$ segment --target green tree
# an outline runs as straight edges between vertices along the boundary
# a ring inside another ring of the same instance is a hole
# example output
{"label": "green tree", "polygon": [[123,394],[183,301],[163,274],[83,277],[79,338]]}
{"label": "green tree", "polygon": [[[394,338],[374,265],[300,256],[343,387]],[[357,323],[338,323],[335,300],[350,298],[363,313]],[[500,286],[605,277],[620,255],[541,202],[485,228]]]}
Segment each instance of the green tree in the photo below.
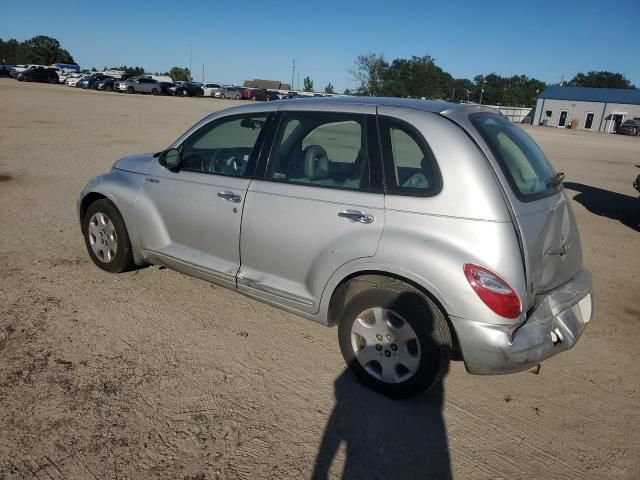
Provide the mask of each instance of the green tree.
{"label": "green tree", "polygon": [[0,40],[0,59],[8,63],[19,64],[31,63],[34,64],[49,65],[55,63],[60,63],[75,64],[75,61],[69,52],[61,47],[59,41],[54,38],[46,36],[37,36],[23,42],[19,42],[15,39],[11,39],[7,41]]}
{"label": "green tree", "polygon": [[122,66],[116,67],[112,67],[109,69],[114,70],[119,70],[124,71],[125,76],[135,76],[144,75],[146,70],[142,67],[136,66],[137,67],[132,67],[124,65]]}
{"label": "green tree", "polygon": [[303,83],[303,91],[306,92],[312,92],[314,91],[314,87],[313,80],[309,77],[308,76],[304,78]]}
{"label": "green tree", "polygon": [[383,78],[384,73],[388,66],[383,56],[373,53],[366,53],[358,56],[349,72],[356,81],[357,85],[357,95],[377,96],[382,94]]}
{"label": "green tree", "polygon": [[622,74],[606,71],[591,71],[586,74],[580,73],[576,74],[572,80],[566,83],[568,86],[601,88],[608,88],[631,89],[636,87]]}
{"label": "green tree", "polygon": [[169,76],[175,81],[191,81],[191,74],[188,68],[184,68],[173,66],[169,72]]}
{"label": "green tree", "polygon": [[344,90],[343,94],[346,95],[351,95],[353,94],[351,90],[348,88]]}
{"label": "green tree", "polygon": [[453,78],[436,65],[432,57],[426,55],[422,57],[413,56],[409,59],[395,59],[384,71],[382,75],[383,83],[382,94],[388,96],[437,99],[449,98],[453,85]]}
{"label": "green tree", "polygon": [[324,93],[330,94],[334,94],[335,93],[334,88],[331,82],[330,82],[325,86],[324,91]]}

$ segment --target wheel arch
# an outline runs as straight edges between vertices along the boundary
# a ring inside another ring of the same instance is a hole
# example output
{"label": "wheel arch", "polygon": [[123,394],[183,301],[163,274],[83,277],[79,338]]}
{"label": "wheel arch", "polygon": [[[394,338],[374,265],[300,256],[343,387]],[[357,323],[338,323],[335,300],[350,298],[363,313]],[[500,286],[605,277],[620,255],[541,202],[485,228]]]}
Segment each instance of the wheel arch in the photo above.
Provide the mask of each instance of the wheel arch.
{"label": "wheel arch", "polygon": [[78,203],[78,216],[82,230],[84,217],[89,206],[97,200],[106,199],[112,203],[120,215],[125,225],[131,243],[135,263],[141,265],[145,263],[144,257],[139,248],[136,226],[134,219],[134,207],[138,193],[142,185],[142,175],[130,177],[127,173],[113,170],[109,173],[95,178],[85,187]]}
{"label": "wheel arch", "polygon": [[[346,303],[348,299],[366,288],[366,285],[375,282],[385,281],[391,284],[397,282],[405,283],[418,291],[430,299],[440,311],[445,319],[451,335],[452,345],[452,360],[461,359],[461,352],[456,332],[444,304],[432,290],[416,280],[408,276],[398,272],[392,272],[387,270],[369,269],[363,269],[347,274],[332,288],[326,304],[326,317],[327,325],[331,327],[337,325],[339,313]],[[360,288],[355,284],[360,283]]]}

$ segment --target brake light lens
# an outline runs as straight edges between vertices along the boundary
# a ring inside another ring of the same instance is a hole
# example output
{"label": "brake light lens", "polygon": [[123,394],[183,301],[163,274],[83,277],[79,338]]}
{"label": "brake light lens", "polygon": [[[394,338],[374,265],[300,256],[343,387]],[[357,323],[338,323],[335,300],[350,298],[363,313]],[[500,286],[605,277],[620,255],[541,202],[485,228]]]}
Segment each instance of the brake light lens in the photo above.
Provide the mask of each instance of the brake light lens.
{"label": "brake light lens", "polygon": [[466,277],[470,285],[483,302],[493,311],[497,314],[505,318],[514,319],[518,317],[522,310],[522,304],[517,294],[514,290],[505,280],[495,273],[483,267],[472,264],[465,264],[464,271]]}

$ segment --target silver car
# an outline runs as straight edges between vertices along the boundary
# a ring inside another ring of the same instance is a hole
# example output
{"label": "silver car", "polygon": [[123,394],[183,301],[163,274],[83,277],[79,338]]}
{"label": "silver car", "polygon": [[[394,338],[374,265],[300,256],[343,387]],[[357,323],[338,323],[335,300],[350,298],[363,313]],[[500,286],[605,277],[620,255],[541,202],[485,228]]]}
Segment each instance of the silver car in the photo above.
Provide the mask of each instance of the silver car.
{"label": "silver car", "polygon": [[114,83],[114,90],[129,93],[150,93],[154,95],[161,93],[161,87],[159,81],[146,77],[132,77],[125,80],[119,80]]}
{"label": "silver car", "polygon": [[224,92],[225,88],[223,85],[215,83],[206,83],[202,85],[203,92],[203,96],[207,97],[215,97],[220,98]]}
{"label": "silver car", "polygon": [[563,192],[563,174],[555,172],[535,142],[521,129],[490,108],[420,100],[337,97],[252,104],[217,112],[200,121],[162,152],[126,157],[116,162],[111,171],[88,182],[78,201],[79,216],[89,255],[98,267],[110,272],[122,272],[144,264],[158,264],[210,281],[325,325],[338,327],[339,344],[347,364],[364,384],[393,398],[420,394],[441,379],[451,357],[461,359],[472,374],[505,374],[537,367],[541,361],[574,346],[592,316],[592,276],[583,265],[580,242],[573,211]]}

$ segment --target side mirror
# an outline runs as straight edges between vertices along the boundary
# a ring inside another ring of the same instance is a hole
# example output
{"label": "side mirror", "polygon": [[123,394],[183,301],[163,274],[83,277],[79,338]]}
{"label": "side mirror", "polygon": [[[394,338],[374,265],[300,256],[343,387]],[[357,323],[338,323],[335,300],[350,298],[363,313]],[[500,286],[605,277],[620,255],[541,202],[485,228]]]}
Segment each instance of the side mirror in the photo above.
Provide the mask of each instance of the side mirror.
{"label": "side mirror", "polygon": [[175,170],[179,167],[181,159],[179,150],[173,148],[160,152],[159,159],[159,163],[170,170]]}

